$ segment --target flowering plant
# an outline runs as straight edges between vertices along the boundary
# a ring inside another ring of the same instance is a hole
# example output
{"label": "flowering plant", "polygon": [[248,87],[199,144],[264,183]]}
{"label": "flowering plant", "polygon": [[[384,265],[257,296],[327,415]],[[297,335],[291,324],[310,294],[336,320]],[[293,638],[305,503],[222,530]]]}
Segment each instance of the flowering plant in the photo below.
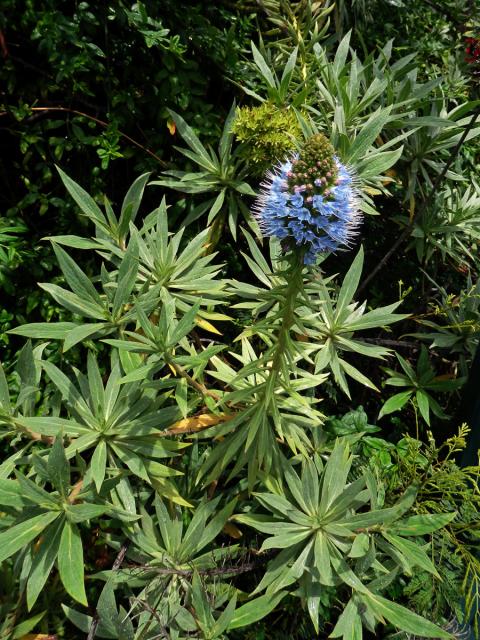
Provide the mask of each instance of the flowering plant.
{"label": "flowering plant", "polygon": [[[463,125],[470,104],[439,114],[421,112],[435,83],[417,84],[409,55],[390,66],[391,44],[361,64],[346,35],[331,62],[322,47],[297,51],[304,62],[314,55],[320,96],[306,95],[296,64],[296,50],[287,58],[282,77],[270,69],[271,58],[252,47],[254,59],[270,89],[260,120],[287,107],[299,126],[284,132],[281,163],[272,150],[269,171],[251,216],[249,196],[256,196],[258,163],[243,142],[235,146],[233,104],[214,152],[177,113],[170,112],[186,148],[176,150],[189,162],[180,171],[172,166],[155,184],[184,194],[187,204],[168,207],[164,198],[151,213],[143,212],[151,174],[136,178],[118,209],[105,199],[105,207],[60,169],[62,183],[93,230],[88,238],[67,234],[50,238],[61,272],[54,282],[40,284],[62,312],[50,322],[28,323],[10,332],[28,338],[14,366],[0,366],[0,433],[5,451],[0,467],[0,619],[0,638],[27,638],[38,620],[51,631],[48,609],[64,611],[65,627],[114,640],[230,640],[263,635],[255,626],[283,601],[274,619],[286,619],[292,603],[301,603],[303,636],[362,640],[365,631],[378,637],[397,629],[415,636],[449,638],[444,617],[465,599],[468,618],[476,592],[466,584],[470,575],[480,581],[478,558],[478,466],[464,472],[446,458],[464,446],[465,426],[441,460],[436,447],[398,437],[413,409],[429,426],[445,412],[434,396],[459,386],[425,347],[413,372],[412,342],[387,339],[384,329],[408,327],[413,305],[392,286],[369,290],[369,304],[363,296],[363,268],[402,218],[394,217],[405,198],[429,188],[429,153],[446,152],[478,132]],[[448,219],[434,198],[422,208],[442,217],[438,226],[453,242],[433,242],[412,205],[405,232],[432,246],[425,269],[443,252],[472,253],[462,245],[480,237],[476,228],[479,199],[472,185],[459,197],[447,197]],[[387,384],[407,389],[386,402],[379,418],[394,428],[382,439],[380,426],[368,424],[380,404],[383,363],[393,348],[408,349],[398,360],[404,373],[387,368]],[[449,596],[435,614],[408,599],[406,589],[417,575],[433,589]],[[364,241],[352,258],[330,255],[352,247],[362,216],[366,215]],[[445,555],[460,557],[452,580],[445,586]],[[273,130],[288,120],[272,117],[260,153]],[[437,163],[434,171],[447,180],[456,175]],[[18,600],[3,598],[10,585],[18,586]],[[387,199],[396,195],[394,215]],[[268,637],[279,638],[277,623]],[[415,160],[404,153],[410,143]]]}

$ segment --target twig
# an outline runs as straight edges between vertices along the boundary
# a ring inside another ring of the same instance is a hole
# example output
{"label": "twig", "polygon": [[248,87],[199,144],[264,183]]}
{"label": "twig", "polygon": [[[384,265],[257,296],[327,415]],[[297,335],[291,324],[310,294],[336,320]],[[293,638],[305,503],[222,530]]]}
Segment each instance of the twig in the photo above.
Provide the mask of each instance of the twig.
{"label": "twig", "polygon": [[388,339],[366,338],[362,338],[363,341],[369,343],[383,345],[389,347],[395,347],[412,349],[419,350],[419,345],[413,342]]}
{"label": "twig", "polygon": [[[122,545],[112,566],[112,571],[118,571],[120,568],[126,554],[129,545],[129,541],[127,539]],[[95,637],[98,625],[99,625],[100,619],[98,612],[99,611],[95,611],[95,614],[90,625],[87,640],[93,640]]]}
{"label": "twig", "polygon": [[68,503],[73,505],[75,502],[79,493],[80,493],[83,487],[83,479],[80,479],[72,488],[72,489],[68,497]]}
{"label": "twig", "polygon": [[9,53],[7,45],[6,40],[2,31],[0,31],[0,51],[1,53],[3,58],[6,59],[9,55]]}
{"label": "twig", "polygon": [[178,376],[182,377],[186,380],[188,384],[194,388],[204,396],[212,397],[215,400],[219,400],[219,396],[215,393],[209,390],[208,390],[206,386],[193,379],[182,367],[173,361],[167,359],[167,363],[174,369]]}
{"label": "twig", "polygon": [[[106,128],[110,125],[106,122],[94,116],[87,114],[87,113],[66,107],[59,107],[31,107],[29,111],[42,112],[63,112],[72,113],[89,119]],[[123,132],[118,130],[119,135],[127,140],[132,144],[139,148],[152,157],[160,164],[164,167],[168,167],[168,164],[152,151],[128,135]],[[10,114],[6,111],[0,112],[0,117]]]}
{"label": "twig", "polygon": [[457,155],[460,148],[464,142],[469,132],[473,126],[480,113],[480,109],[478,107],[474,112],[469,122],[465,128],[457,144],[453,149],[441,172],[438,175],[428,195],[416,210],[409,223],[402,232],[389,250],[379,262],[372,271],[362,282],[357,291],[359,293],[364,290],[367,285],[385,265],[400,246],[410,234],[417,218],[420,210],[429,207],[439,187],[452,163]]}
{"label": "twig", "polygon": [[164,626],[160,617],[156,610],[145,600],[141,600],[138,598],[131,598],[132,603],[136,603],[145,609],[151,615],[149,623],[149,627],[151,625],[151,621],[154,617],[162,631],[162,636],[155,636],[158,637],[163,637],[168,638],[168,631],[165,626]]}
{"label": "twig", "polygon": [[272,557],[268,553],[254,560],[235,566],[229,566],[217,567],[210,569],[199,570],[189,569],[163,568],[147,565],[140,565],[136,564],[126,565],[124,569],[135,569],[152,572],[158,575],[165,576],[175,575],[187,577],[192,576],[195,572],[202,576],[210,577],[221,576],[229,576],[238,575],[249,572],[264,564]]}
{"label": "twig", "polygon": [[11,420],[12,427],[19,430],[22,434],[34,441],[43,443],[52,446],[56,438],[52,436],[47,436],[43,434],[33,431],[23,425],[13,418]]}

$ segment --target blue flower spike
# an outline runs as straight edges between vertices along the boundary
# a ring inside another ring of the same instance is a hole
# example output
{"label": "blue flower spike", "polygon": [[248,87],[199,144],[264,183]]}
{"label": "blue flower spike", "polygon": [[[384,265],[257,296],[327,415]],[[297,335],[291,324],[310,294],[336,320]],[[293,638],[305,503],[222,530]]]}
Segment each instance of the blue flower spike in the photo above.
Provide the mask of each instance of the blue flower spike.
{"label": "blue flower spike", "polygon": [[290,251],[301,248],[304,264],[315,264],[318,254],[335,251],[342,248],[349,248],[361,221],[358,198],[358,193],[353,172],[340,162],[327,138],[322,134],[316,134],[307,140],[299,154],[279,164],[274,171],[268,172],[262,186],[262,191],[255,205],[255,213],[264,235],[279,238],[285,250]]}

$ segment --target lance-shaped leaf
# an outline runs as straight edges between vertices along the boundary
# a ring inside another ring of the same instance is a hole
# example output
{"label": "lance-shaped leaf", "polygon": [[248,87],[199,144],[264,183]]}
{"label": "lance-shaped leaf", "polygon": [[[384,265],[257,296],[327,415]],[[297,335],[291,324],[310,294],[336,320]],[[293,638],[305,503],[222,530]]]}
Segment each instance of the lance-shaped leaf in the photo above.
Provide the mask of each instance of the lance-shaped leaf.
{"label": "lance-shaped leaf", "polygon": [[0,563],[14,554],[24,547],[40,535],[45,528],[53,521],[60,516],[60,512],[47,512],[26,520],[0,533]]}
{"label": "lance-shaped leaf", "polygon": [[74,599],[82,604],[87,605],[87,600],[84,583],[84,569],[83,548],[80,533],[76,524],[75,524],[66,519],[61,537],[58,553],[58,567],[61,580],[66,590]]}

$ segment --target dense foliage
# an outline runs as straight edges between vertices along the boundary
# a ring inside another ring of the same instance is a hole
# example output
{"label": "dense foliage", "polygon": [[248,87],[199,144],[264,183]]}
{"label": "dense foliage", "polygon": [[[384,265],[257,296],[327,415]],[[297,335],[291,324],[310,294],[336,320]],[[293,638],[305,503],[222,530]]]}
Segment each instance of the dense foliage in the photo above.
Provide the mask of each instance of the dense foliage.
{"label": "dense foliage", "polygon": [[462,637],[468,632],[479,638],[480,565],[478,543],[480,465],[460,466],[473,428],[464,389],[480,335],[479,292],[480,186],[478,182],[480,120],[478,8],[456,0],[422,3],[401,0],[220,2],[215,4],[116,0],[109,4],[4,0],[0,14],[3,154],[0,223],[0,437],[0,636],[6,640],[97,637],[122,640],[280,638]]}

